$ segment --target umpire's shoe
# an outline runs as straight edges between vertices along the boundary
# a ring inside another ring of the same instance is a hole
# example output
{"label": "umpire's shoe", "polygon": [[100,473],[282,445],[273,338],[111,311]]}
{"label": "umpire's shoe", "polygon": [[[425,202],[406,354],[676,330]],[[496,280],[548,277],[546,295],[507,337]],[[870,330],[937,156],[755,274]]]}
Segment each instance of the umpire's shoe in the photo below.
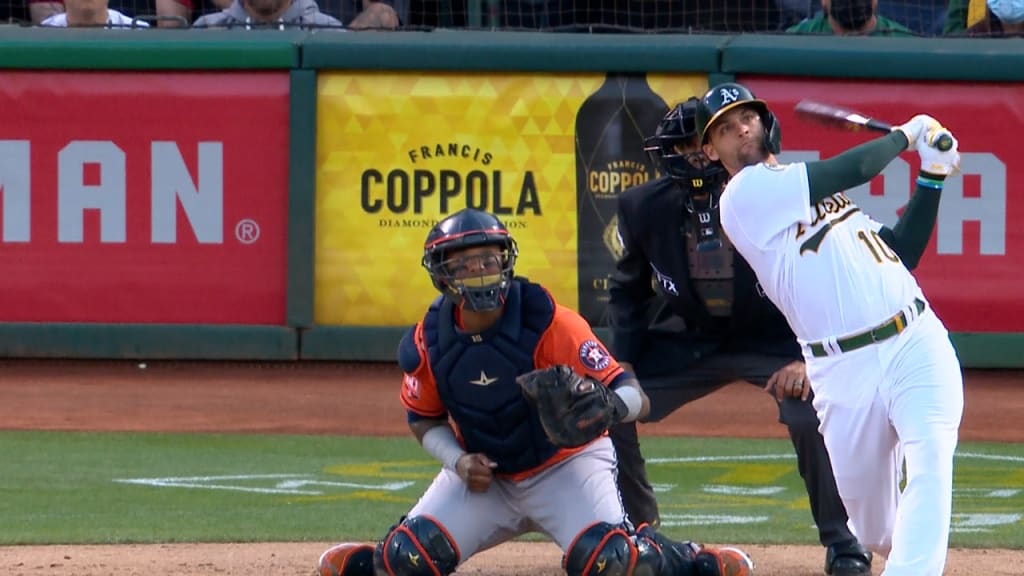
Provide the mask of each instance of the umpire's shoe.
{"label": "umpire's shoe", "polygon": [[318,576],[374,576],[373,561],[374,547],[368,544],[344,543],[335,546],[324,552],[319,559]]}
{"label": "umpire's shoe", "polygon": [[828,576],[871,576],[872,553],[855,540],[837,544],[828,547],[826,555],[824,571]]}

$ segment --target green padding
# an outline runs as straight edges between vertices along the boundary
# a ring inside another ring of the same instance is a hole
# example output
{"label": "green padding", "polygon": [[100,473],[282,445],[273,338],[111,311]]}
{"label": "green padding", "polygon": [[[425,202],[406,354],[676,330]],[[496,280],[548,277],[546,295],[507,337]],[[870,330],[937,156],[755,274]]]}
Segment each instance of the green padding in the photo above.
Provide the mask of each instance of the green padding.
{"label": "green padding", "polygon": [[0,357],[43,358],[131,359],[290,360],[298,359],[298,336],[294,329],[274,326],[218,325],[65,324],[2,323],[0,327]]}
{"label": "green padding", "polygon": [[[359,327],[319,326],[302,333],[301,357],[305,360],[364,361],[379,361],[396,362],[397,345],[407,328],[391,327]],[[1024,368],[1024,356],[1018,352],[1024,348],[1024,334],[1012,333],[955,333],[950,336],[964,368]],[[594,333],[606,344],[609,336],[608,329],[596,328]]]}
{"label": "green padding", "polygon": [[300,45],[305,33],[299,31],[155,30],[56,29],[7,27],[0,29],[0,68],[29,69],[163,70],[176,69],[281,69],[298,67]]}
{"label": "green padding", "polygon": [[1024,354],[1020,354],[1024,347],[1024,334],[1018,333],[951,333],[951,340],[956,349],[962,365],[968,368],[1024,368]]}
{"label": "green padding", "polygon": [[313,325],[315,229],[316,131],[316,71],[298,69],[290,71],[289,171],[288,232],[287,322],[289,326],[307,327]]}
{"label": "green padding", "polygon": [[921,38],[744,35],[733,37],[722,53],[722,73],[749,73],[843,78],[918,79],[957,81],[1007,81],[1024,80],[1024,43],[1016,38]]}
{"label": "green padding", "polygon": [[301,332],[301,359],[307,360],[364,361],[374,361],[397,362],[397,348],[401,338],[408,329],[407,327],[362,327],[319,326]]}
{"label": "green padding", "polygon": [[710,72],[718,69],[719,51],[727,41],[727,36],[561,34],[526,32],[499,32],[457,31],[331,34],[323,31],[309,36],[303,47],[303,68],[349,69],[555,72]]}

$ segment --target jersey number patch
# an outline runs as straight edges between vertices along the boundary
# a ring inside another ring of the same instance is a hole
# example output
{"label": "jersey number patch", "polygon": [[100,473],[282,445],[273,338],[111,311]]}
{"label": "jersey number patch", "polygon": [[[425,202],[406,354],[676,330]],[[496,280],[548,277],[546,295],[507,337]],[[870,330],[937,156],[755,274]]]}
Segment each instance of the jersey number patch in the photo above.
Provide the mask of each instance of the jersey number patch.
{"label": "jersey number patch", "polygon": [[867,248],[871,253],[877,263],[882,264],[887,262],[900,263],[899,257],[877,232],[873,230],[867,231],[862,229],[857,231],[857,237]]}

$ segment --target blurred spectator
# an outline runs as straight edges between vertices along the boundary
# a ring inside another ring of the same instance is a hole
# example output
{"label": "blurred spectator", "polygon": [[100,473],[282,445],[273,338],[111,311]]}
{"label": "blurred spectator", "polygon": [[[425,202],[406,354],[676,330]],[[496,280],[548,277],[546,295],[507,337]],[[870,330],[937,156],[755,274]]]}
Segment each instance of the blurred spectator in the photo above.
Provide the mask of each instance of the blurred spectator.
{"label": "blurred spectator", "polygon": [[[220,11],[200,17],[193,26],[199,28],[227,28],[257,25],[263,26],[275,24],[298,26],[333,27],[342,27],[341,20],[320,10],[315,0],[233,0],[230,5]],[[349,29],[398,29],[398,15],[390,3],[378,0],[348,0],[350,4],[361,3],[362,10],[347,24]],[[166,0],[173,3],[191,0]]]}
{"label": "blurred spectator", "polygon": [[341,22],[332,16],[320,12],[319,7],[315,0],[234,0],[227,9],[200,17],[192,26],[198,28],[224,27],[229,28],[242,28],[299,26],[342,27]]}
{"label": "blurred spectator", "polygon": [[[193,21],[193,16],[197,17],[210,12],[227,9],[231,6],[232,0],[198,0],[198,6],[195,0],[155,0],[155,13],[159,16],[158,27],[176,27],[185,26]],[[195,14],[200,11],[203,14]]]}
{"label": "blurred spectator", "polygon": [[[337,18],[349,28],[394,28],[409,21],[410,0],[377,0],[370,2],[363,0],[319,0],[321,11]],[[397,23],[393,26],[389,25],[390,11],[383,7],[375,7],[371,4],[382,4],[390,7],[397,17]],[[382,19],[378,22],[372,22],[378,18]]]}
{"label": "blurred spectator", "polygon": [[971,1],[980,2],[984,0],[950,0],[948,10],[944,34],[952,35],[989,36],[1019,36],[1024,35],[1024,0],[987,0],[984,10],[975,21],[969,21],[969,8]]}
{"label": "blurred spectator", "polygon": [[790,33],[804,34],[864,35],[875,36],[883,35],[894,36],[913,36],[912,32],[903,25],[877,13],[877,0],[821,0],[822,11],[786,30]]}
{"label": "blurred spectator", "polygon": [[[147,19],[152,20],[154,16],[158,14],[158,6],[163,1],[175,2],[175,0],[109,0],[108,8],[139,19]],[[28,0],[30,18],[34,24],[38,24],[51,15],[64,12],[65,8],[63,1],[33,0]],[[205,2],[224,2],[223,6],[217,8],[224,8],[230,4],[230,0],[201,0]],[[182,18],[188,22],[192,21],[185,14]]]}
{"label": "blurred spectator", "polygon": [[29,15],[32,23],[37,25],[42,23],[46,19],[53,15],[64,12],[64,7],[63,2],[56,2],[45,0],[28,0]]}
{"label": "blurred spectator", "polygon": [[937,36],[942,34],[944,24],[946,20],[947,0],[878,0],[877,12],[902,24],[916,34],[924,36]]}
{"label": "blurred spectator", "polygon": [[776,4],[782,13],[782,22],[784,28],[788,28],[813,15],[815,11],[816,0],[776,0]]}
{"label": "blurred spectator", "polygon": [[771,1],[731,0],[504,0],[500,5],[501,18],[499,24],[508,28],[568,29],[581,31],[604,32],[650,30],[740,32],[777,31],[781,29],[782,10]]}
{"label": "blurred spectator", "polygon": [[139,21],[116,10],[108,8],[108,0],[66,0],[63,4],[65,11],[51,15],[41,22],[39,26],[50,27],[149,27],[149,24],[143,21]]}

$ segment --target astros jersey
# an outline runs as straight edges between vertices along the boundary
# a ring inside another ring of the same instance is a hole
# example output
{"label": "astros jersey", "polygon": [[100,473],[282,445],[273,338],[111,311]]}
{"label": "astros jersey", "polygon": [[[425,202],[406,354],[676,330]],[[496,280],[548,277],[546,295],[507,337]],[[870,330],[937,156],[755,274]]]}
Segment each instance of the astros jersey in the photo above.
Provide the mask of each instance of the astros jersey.
{"label": "astros jersey", "polygon": [[[534,296],[525,299],[521,310],[508,309],[497,327],[481,335],[457,332],[462,351],[454,363],[441,361],[442,368],[434,364],[435,355],[428,336],[429,324],[420,322],[403,346],[415,345],[418,361],[402,363],[405,370],[400,400],[413,416],[433,418],[451,417],[460,441],[469,452],[485,452],[499,463],[499,470],[514,478],[528,477],[580,450],[558,450],[547,440],[532,410],[528,410],[515,377],[530,370],[562,364],[570,366],[578,373],[606,385],[610,384],[623,374],[623,370],[596,338],[587,322],[578,313],[553,303],[548,293],[535,285]],[[529,339],[529,311],[538,297],[546,301],[549,321]],[[442,304],[437,321],[458,323],[457,309]],[[518,287],[514,287],[508,305],[518,302]],[[537,459],[521,459],[529,450],[534,450]],[[514,342],[508,338],[512,334],[521,334]],[[538,434],[542,445],[535,443]]]}
{"label": "astros jersey", "polygon": [[878,233],[882,225],[865,214],[843,193],[837,193],[811,207],[806,164],[772,165],[762,163],[744,168],[732,178],[724,191],[721,206],[721,224],[736,248],[751,265],[767,295],[784,313],[798,339],[805,342],[849,335],[878,325],[918,298],[924,299],[916,280]]}

